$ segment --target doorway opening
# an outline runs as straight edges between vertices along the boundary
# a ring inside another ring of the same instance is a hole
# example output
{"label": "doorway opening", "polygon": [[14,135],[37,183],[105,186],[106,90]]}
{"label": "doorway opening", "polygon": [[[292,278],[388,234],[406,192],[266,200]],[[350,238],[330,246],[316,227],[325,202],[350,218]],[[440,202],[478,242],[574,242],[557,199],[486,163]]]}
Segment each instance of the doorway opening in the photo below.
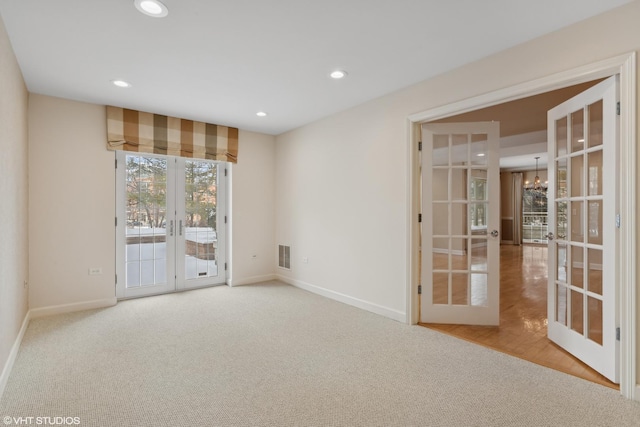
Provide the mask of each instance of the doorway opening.
{"label": "doorway opening", "polygon": [[[418,154],[413,154],[413,148],[420,139],[419,128],[421,124],[437,121],[459,121],[461,115],[476,113],[477,109],[502,105],[513,100],[520,101],[527,97],[567,88],[619,74],[621,83],[620,90],[622,110],[620,121],[620,132],[619,155],[621,166],[620,183],[616,191],[620,198],[620,211],[623,218],[628,218],[627,228],[621,235],[615,274],[619,277],[616,300],[621,304],[616,314],[625,333],[618,343],[620,347],[620,391],[626,398],[634,398],[635,390],[636,329],[635,324],[635,292],[634,287],[636,274],[635,259],[635,226],[634,222],[635,196],[635,54],[630,54],[587,66],[511,88],[413,115],[409,117],[412,129],[408,136],[412,151],[410,166],[412,194],[411,210],[410,214],[412,227],[409,233],[413,256],[411,260],[409,289],[407,301],[408,322],[418,323],[420,298],[418,290],[421,275],[418,251],[421,244],[420,226],[415,226],[420,208],[419,195],[420,179],[415,177],[420,170]],[[531,153],[524,153],[527,157],[532,158]],[[523,114],[522,109],[516,113]]]}
{"label": "doorway opening", "polygon": [[119,299],[147,296],[226,283],[226,185],[225,181],[226,171],[224,163],[214,161],[118,151],[116,157],[116,292]]}

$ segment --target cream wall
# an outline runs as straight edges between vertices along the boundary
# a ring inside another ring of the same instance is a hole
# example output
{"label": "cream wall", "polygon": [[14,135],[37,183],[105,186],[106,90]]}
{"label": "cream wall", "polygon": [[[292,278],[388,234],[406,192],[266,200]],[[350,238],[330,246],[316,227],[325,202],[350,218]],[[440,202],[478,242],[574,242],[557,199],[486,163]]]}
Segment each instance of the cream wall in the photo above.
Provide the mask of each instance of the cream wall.
{"label": "cream wall", "polygon": [[[29,106],[29,163],[30,195],[29,223],[30,275],[31,282],[29,300],[31,309],[96,301],[107,301],[114,298],[115,262],[114,219],[115,215],[114,154],[105,149],[106,123],[104,106],[83,103],[40,95],[31,94]],[[103,275],[89,277],[88,268],[101,267]]]}
{"label": "cream wall", "polygon": [[[40,95],[31,94],[29,108],[30,180],[31,184],[29,218],[30,275],[31,279],[30,308],[50,310],[52,306],[76,304],[78,308],[115,303],[115,239],[114,235],[115,197],[114,153],[106,149],[106,115],[104,106],[84,103]],[[255,133],[240,131],[239,163],[232,168],[234,234],[232,238],[232,279],[245,283],[254,279],[273,278],[274,240],[273,182],[274,178],[274,137]],[[88,276],[88,268],[101,267],[104,274],[97,276]]]}
{"label": "cream wall", "polygon": [[27,240],[29,235],[27,223],[28,195],[28,136],[27,121],[28,93],[21,73],[5,30],[4,24],[0,17],[0,211],[1,228],[0,249],[0,397],[9,372],[4,371],[24,320],[28,310],[27,299],[28,290],[23,285],[28,279],[28,247]]}
{"label": "cream wall", "polygon": [[275,140],[274,136],[248,132],[240,130],[239,137],[240,144],[238,162],[232,166],[232,249],[232,272],[230,285],[238,285],[274,279],[274,260],[276,251],[274,221],[275,223]]}
{"label": "cream wall", "polygon": [[[406,315],[407,260],[411,255],[408,250],[407,231],[411,196],[408,184],[408,117],[413,114],[540,78],[556,73],[640,49],[640,1],[628,5],[391,94],[279,136],[277,140],[277,169],[276,177],[277,199],[276,242],[292,243],[292,271],[279,271],[280,275],[288,281],[310,289],[389,314]],[[309,256],[308,264],[301,263],[301,257]]]}

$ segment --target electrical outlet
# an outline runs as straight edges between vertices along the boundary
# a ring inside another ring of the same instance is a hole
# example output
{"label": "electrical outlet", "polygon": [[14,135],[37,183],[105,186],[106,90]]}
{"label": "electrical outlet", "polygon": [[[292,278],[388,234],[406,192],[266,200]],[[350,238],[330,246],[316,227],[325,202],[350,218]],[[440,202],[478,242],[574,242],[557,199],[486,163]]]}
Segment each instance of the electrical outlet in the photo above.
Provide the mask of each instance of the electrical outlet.
{"label": "electrical outlet", "polygon": [[89,270],[88,274],[91,275],[101,275],[102,273],[102,268],[89,268]]}
{"label": "electrical outlet", "polygon": [[308,257],[303,257],[302,260],[302,262],[306,264],[306,263],[310,262],[309,261]]}

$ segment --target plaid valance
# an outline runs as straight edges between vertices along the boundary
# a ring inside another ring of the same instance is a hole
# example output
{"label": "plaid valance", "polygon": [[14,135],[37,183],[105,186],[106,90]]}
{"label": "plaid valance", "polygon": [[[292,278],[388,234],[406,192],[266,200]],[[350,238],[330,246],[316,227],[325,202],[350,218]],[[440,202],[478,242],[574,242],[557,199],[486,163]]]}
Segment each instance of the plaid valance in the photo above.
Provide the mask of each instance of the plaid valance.
{"label": "plaid valance", "polygon": [[107,105],[107,148],[112,151],[119,150],[170,155],[183,157],[225,161],[237,164],[238,144],[238,129],[234,128],[137,111]]}

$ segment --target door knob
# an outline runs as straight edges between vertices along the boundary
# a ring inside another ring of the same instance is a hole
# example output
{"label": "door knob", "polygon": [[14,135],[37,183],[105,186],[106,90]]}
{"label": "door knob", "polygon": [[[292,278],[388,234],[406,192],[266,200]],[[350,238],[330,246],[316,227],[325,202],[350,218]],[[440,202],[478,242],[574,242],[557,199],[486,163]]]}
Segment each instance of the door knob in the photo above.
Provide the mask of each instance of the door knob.
{"label": "door knob", "polygon": [[550,241],[554,239],[554,234],[551,232],[544,236]]}
{"label": "door knob", "polygon": [[490,231],[492,232],[490,233],[492,237],[496,238],[500,235],[499,234],[498,230],[492,230],[494,231]]}

